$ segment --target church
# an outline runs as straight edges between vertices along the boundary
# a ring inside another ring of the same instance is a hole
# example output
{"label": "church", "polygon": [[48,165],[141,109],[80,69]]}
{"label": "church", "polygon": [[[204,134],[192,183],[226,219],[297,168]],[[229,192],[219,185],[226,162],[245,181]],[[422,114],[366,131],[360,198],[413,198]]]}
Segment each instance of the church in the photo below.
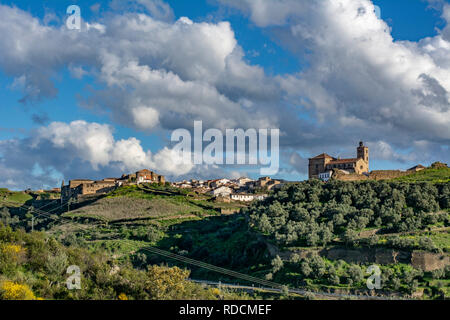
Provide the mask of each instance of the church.
{"label": "church", "polygon": [[330,178],[332,174],[333,170],[341,170],[350,173],[358,174],[363,175],[361,174],[369,173],[369,148],[365,146],[363,142],[360,142],[357,148],[357,157],[350,159],[342,159],[333,157],[325,153],[309,159],[309,179],[319,179],[326,180]]}

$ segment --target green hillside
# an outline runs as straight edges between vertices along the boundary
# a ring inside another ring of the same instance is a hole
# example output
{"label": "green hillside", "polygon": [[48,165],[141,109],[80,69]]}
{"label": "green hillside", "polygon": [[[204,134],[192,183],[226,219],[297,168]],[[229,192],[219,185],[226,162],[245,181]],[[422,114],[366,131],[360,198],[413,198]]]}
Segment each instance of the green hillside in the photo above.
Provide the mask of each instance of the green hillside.
{"label": "green hillside", "polygon": [[91,199],[74,204],[70,213],[64,213],[65,217],[96,219],[109,222],[113,222],[129,220],[149,220],[163,222],[161,221],[192,219],[220,215],[222,209],[234,209],[237,211],[243,206],[239,204],[216,203],[209,197],[201,196],[195,197],[190,195],[182,190],[176,189],[169,187],[148,185],[147,187],[129,186],[120,188],[112,192],[105,196],[98,197],[95,201]]}
{"label": "green hillside", "polygon": [[441,183],[450,182],[450,168],[428,168],[424,170],[414,173],[410,175],[398,178],[393,180],[408,182],[424,182]]}
{"label": "green hillside", "polygon": [[[203,287],[188,280],[190,274],[188,270],[163,266],[149,266],[146,270],[133,268],[129,263],[118,261],[103,251],[99,250],[92,252],[78,246],[64,246],[55,239],[44,233],[37,232],[27,233],[21,230],[15,231],[0,224],[0,300],[173,300],[187,300],[252,299],[258,296],[250,296],[244,293],[234,293],[228,290],[221,290]],[[81,272],[81,290],[67,290],[66,283],[67,277],[66,270],[69,265],[75,265],[79,267]]]}
{"label": "green hillside", "polygon": [[[276,193],[261,204],[253,204],[247,211],[250,226],[256,232],[264,234],[267,242],[271,244],[275,252],[271,270],[266,276],[282,283],[294,283],[338,289],[365,288],[364,274],[369,266],[375,263],[380,266],[385,276],[383,290],[402,292],[406,294],[413,294],[421,287],[426,289],[424,294],[431,297],[442,296],[447,289],[435,289],[429,280],[449,279],[450,275],[450,265],[441,262],[447,261],[450,250],[448,232],[450,225],[449,209],[450,205],[450,183],[444,183],[388,181],[346,182],[335,181],[325,184],[318,181],[309,181],[290,186]],[[435,265],[424,265],[416,263],[411,257],[415,249],[422,256],[427,253],[429,258],[434,257],[442,269],[431,272],[424,272],[421,268],[431,268],[436,269]],[[398,251],[402,252],[395,260],[390,257]],[[385,254],[385,260],[376,261],[381,253]]]}
{"label": "green hillside", "polygon": [[[5,188],[0,188],[0,200],[4,200],[9,201],[16,202],[20,205],[25,203],[28,201],[33,199],[34,198],[30,195],[24,192],[17,192],[11,191]],[[2,206],[2,204],[0,201],[0,206]]]}
{"label": "green hillside", "polygon": [[[415,250],[445,258],[450,252],[449,241],[450,183],[387,181],[342,182],[336,181],[325,184],[319,181],[309,181],[289,185],[274,193],[267,200],[249,205],[215,203],[209,197],[192,194],[164,186],[124,187],[103,196],[87,198],[59,211],[52,212],[53,218],[35,217],[34,230],[43,230],[69,248],[78,247],[93,252],[99,251],[121,264],[129,264],[138,270],[144,270],[150,265],[166,264],[190,269],[192,279],[213,280],[231,284],[237,280],[232,277],[171,260],[148,252],[145,248],[154,247],[213,265],[272,281],[294,288],[323,291],[335,291],[351,293],[367,291],[365,273],[374,262],[369,260],[383,252],[401,252],[397,261],[377,263],[385,276],[383,293],[410,295],[422,289],[425,298],[443,298],[448,291],[449,267],[425,272],[407,259]],[[14,228],[31,229],[31,213],[14,214],[17,211],[1,212],[0,219]],[[242,210],[239,214],[229,215],[221,214],[222,209]]]}

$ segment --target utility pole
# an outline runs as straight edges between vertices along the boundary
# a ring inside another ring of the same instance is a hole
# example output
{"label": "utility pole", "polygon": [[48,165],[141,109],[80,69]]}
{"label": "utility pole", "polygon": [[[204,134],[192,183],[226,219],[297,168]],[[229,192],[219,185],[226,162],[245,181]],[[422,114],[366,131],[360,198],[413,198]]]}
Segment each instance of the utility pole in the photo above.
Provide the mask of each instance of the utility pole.
{"label": "utility pole", "polygon": [[30,214],[31,216],[31,230],[33,233],[34,229],[35,220],[34,213],[34,207],[32,206],[30,206],[27,211],[27,218],[28,218]]}

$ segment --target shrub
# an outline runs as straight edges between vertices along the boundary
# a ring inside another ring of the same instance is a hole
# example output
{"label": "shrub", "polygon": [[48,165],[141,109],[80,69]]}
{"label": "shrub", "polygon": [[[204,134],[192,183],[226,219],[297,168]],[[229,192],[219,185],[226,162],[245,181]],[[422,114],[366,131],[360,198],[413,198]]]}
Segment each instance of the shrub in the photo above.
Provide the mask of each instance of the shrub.
{"label": "shrub", "polygon": [[6,300],[36,300],[35,296],[31,290],[27,285],[17,283],[10,281],[5,281],[0,284],[0,295],[1,299]]}

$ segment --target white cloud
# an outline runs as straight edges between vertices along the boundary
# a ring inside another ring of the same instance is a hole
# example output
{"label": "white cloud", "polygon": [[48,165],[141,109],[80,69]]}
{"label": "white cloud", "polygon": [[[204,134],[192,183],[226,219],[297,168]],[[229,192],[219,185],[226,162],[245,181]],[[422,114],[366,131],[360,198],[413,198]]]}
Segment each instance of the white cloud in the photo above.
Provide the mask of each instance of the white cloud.
{"label": "white cloud", "polygon": [[409,162],[414,161],[417,159],[414,154],[408,153],[400,153],[395,151],[389,144],[384,141],[379,141],[371,144],[369,141],[368,145],[370,148],[371,157],[375,157],[377,159],[393,161],[404,162]]}
{"label": "white cloud", "polygon": [[[449,25],[434,37],[417,42],[393,40],[388,24],[376,17],[373,3],[369,0],[278,0],[255,1],[222,0],[222,2],[247,12],[252,22],[261,27],[271,27],[273,36],[279,38],[286,47],[303,58],[307,56],[307,67],[297,73],[278,77],[280,85],[291,100],[299,104],[317,121],[316,130],[308,131],[317,143],[328,144],[338,135],[338,144],[351,146],[354,140],[385,141],[396,148],[407,149],[414,140],[427,140],[433,145],[450,143],[450,48]],[[442,16],[450,22],[450,6],[446,5]]]}
{"label": "white cloud", "polygon": [[[273,78],[267,76],[263,67],[248,64],[229,22],[195,22],[185,17],[173,22],[169,11],[162,1],[130,1],[146,5],[150,15],[117,11],[100,17],[98,23],[84,24],[82,33],[49,26],[22,10],[0,5],[0,67],[24,94],[23,101],[52,97],[58,93],[51,79],[63,68],[70,68],[73,77],[83,77],[88,73],[100,83],[101,89],[82,99],[83,106],[105,109],[115,122],[143,131],[165,129],[190,128],[194,120],[203,120],[204,126],[218,128],[281,127],[282,147],[318,153],[351,150],[359,140],[374,141],[375,156],[403,161],[416,161],[449,159],[448,149],[441,149],[450,142],[450,26],[445,27],[438,35],[415,42],[394,40],[386,23],[376,17],[372,1],[365,0],[220,0],[247,13],[258,27],[268,27],[272,35],[306,63],[306,68],[297,72]],[[152,154],[144,150],[139,142],[132,139],[116,141],[108,127],[85,124],[96,137],[91,140],[78,131],[75,124],[60,124],[62,134],[50,129],[51,125],[43,130],[39,146],[63,152],[53,161],[38,152],[36,156],[44,163],[67,161],[80,170],[67,148],[74,148],[75,154],[92,168],[108,166],[119,168],[135,167],[142,164],[155,164],[170,172],[202,173],[198,167],[176,171],[176,164],[161,161],[171,154],[169,149]],[[38,151],[24,141],[13,142],[31,154]],[[303,157],[293,154],[289,162],[301,172],[301,168],[296,163],[304,162]],[[64,130],[78,132],[81,141],[74,141]],[[444,5],[443,16],[450,23],[450,5]],[[410,150],[412,157],[406,156],[396,150]],[[69,172],[69,168],[57,168],[62,172]],[[298,119],[297,111],[305,117]]]}
{"label": "white cloud", "polygon": [[138,10],[144,8],[154,19],[158,20],[170,22],[174,19],[174,13],[171,7],[167,3],[162,0],[112,0],[109,5],[112,8],[117,11],[125,11],[137,9]]}
{"label": "white cloud", "polygon": [[[165,22],[144,14],[126,12],[121,14],[110,14],[95,23],[84,22],[81,32],[67,31],[63,25],[59,28],[43,25],[38,19],[19,9],[0,5],[0,32],[6,35],[0,39],[0,68],[13,77],[20,79],[25,102],[42,98],[54,97],[57,93],[51,77],[62,69],[68,67],[75,78],[81,78],[88,72],[105,85],[103,90],[94,91],[82,104],[94,108],[105,108],[112,112],[113,119],[117,122],[141,130],[149,130],[157,128],[170,129],[192,125],[194,119],[201,119],[209,127],[260,127],[269,124],[276,127],[279,121],[279,116],[267,117],[267,111],[271,110],[279,92],[278,87],[274,80],[267,77],[262,68],[245,63],[243,53],[228,22],[209,23],[205,22],[197,23],[185,18],[172,22]],[[140,0],[139,3],[149,8],[167,6],[161,1]],[[248,110],[240,102],[250,100],[258,104],[258,109]],[[142,123],[143,119],[151,119],[151,123]],[[147,109],[140,106],[152,106]],[[154,117],[158,113],[158,122]]]}
{"label": "white cloud", "polygon": [[88,123],[84,121],[74,121],[69,124],[58,122],[53,122],[47,127],[42,127],[37,130],[37,134],[33,138],[32,148],[38,148],[43,141],[48,141],[54,148],[70,152],[85,161],[89,161],[93,168],[97,170],[99,166],[105,166],[109,164],[111,160],[111,153],[114,148],[115,141],[109,126],[95,123]]}
{"label": "white cloud", "polygon": [[133,109],[132,112],[135,123],[136,124],[138,128],[145,130],[151,129],[155,127],[159,122],[159,112],[151,107],[140,106]]}
{"label": "white cloud", "polygon": [[[103,177],[136,171],[144,168],[148,168],[170,177],[174,177],[187,174],[193,169],[193,165],[189,163],[183,163],[181,157],[175,152],[166,147],[154,154],[149,150],[145,151],[139,140],[133,137],[126,139],[116,140],[113,135],[112,128],[108,125],[88,122],[79,120],[70,123],[54,122],[47,126],[39,128],[27,138],[0,141],[0,165],[3,175],[0,179],[0,185],[7,184],[12,187],[16,187],[7,182],[17,173],[17,186],[25,186],[29,185],[38,186],[44,182],[50,185],[55,185],[54,177],[56,172],[66,178],[88,178]],[[29,182],[24,178],[29,175],[33,176]],[[36,168],[41,168],[38,175]]]}

